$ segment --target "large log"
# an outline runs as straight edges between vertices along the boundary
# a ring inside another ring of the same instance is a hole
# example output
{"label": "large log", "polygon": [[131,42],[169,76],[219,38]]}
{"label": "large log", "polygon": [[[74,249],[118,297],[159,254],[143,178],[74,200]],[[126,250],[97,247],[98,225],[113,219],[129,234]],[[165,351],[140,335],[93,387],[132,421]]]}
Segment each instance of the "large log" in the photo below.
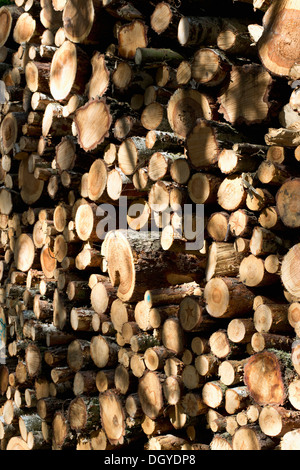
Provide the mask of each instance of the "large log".
{"label": "large log", "polygon": [[182,255],[180,254],[174,256],[174,263],[164,252],[160,246],[160,241],[157,235],[146,232],[142,233],[135,232],[131,230],[126,231],[118,230],[107,234],[103,246],[104,250],[103,254],[107,260],[108,266],[108,273],[113,286],[118,286],[118,297],[122,300],[127,302],[137,300],[142,300],[147,289],[177,284],[183,274],[188,266],[190,270],[189,282],[195,280],[201,276],[201,271],[204,267],[206,262],[205,256]]}
{"label": "large log", "polygon": [[299,24],[298,12],[299,6],[291,0],[287,1],[279,1],[271,5],[268,9],[263,18],[263,33],[258,43],[258,52],[264,66],[273,74],[281,76],[289,76],[290,70],[297,60],[298,56],[297,49],[299,40],[296,32]]}

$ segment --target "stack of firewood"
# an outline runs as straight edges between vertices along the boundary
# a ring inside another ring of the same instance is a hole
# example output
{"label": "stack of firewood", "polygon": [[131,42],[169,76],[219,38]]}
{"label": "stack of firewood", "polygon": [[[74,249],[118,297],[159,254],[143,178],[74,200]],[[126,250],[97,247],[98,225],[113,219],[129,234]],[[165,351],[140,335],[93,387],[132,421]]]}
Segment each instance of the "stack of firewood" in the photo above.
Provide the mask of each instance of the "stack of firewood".
{"label": "stack of firewood", "polygon": [[[0,338],[0,438],[2,450],[61,449],[96,450],[114,449],[183,450],[300,449],[300,191],[299,42],[298,35],[300,3],[290,0],[224,0],[216,18],[215,5],[208,0],[163,1],[89,0],[15,0],[0,8],[0,181]],[[204,204],[204,218],[196,209]]]}

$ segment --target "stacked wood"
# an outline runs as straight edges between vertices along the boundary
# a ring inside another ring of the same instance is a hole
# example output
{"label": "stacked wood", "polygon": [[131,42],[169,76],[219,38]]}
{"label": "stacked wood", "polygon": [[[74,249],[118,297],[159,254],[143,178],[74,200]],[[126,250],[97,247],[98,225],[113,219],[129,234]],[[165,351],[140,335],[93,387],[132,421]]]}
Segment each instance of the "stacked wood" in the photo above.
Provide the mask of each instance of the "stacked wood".
{"label": "stacked wood", "polygon": [[225,0],[218,17],[211,2],[173,2],[46,0],[39,2],[16,0],[0,8],[0,180],[0,393],[1,397],[0,444],[2,450],[107,450],[136,448],[147,450],[254,450],[299,449],[300,265],[300,225],[299,44],[294,0],[273,2]]}

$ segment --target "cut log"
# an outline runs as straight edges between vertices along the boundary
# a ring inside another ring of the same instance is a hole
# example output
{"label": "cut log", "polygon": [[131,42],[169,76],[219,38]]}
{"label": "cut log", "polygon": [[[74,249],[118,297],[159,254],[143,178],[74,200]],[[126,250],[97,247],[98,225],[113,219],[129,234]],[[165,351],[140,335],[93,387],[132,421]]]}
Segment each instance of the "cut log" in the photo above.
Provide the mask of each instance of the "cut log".
{"label": "cut log", "polygon": [[262,304],[256,308],[253,319],[256,330],[261,333],[265,332],[274,333],[288,333],[292,331],[292,327],[289,322],[287,317],[289,304]]}
{"label": "cut log", "polygon": [[220,363],[218,370],[218,374],[222,383],[229,387],[234,385],[239,384],[243,381],[244,367],[247,360],[244,359],[240,361],[238,360],[225,360]]}
{"label": "cut log", "polygon": [[230,234],[228,229],[229,215],[227,212],[223,211],[221,212],[213,212],[208,219],[206,227],[207,232],[210,237],[216,242],[224,242],[228,240]]}
{"label": "cut log", "polygon": [[230,230],[233,236],[246,238],[251,237],[253,232],[253,228],[257,223],[257,217],[251,212],[244,209],[240,209],[235,211],[230,215],[229,220],[229,224]]}
{"label": "cut log", "polygon": [[144,299],[148,307],[152,307],[171,304],[179,304],[184,297],[188,295],[201,295],[201,288],[197,283],[193,282],[175,286],[171,286],[167,288],[157,289],[151,290],[147,290],[144,295]]}
{"label": "cut log", "polygon": [[216,203],[217,197],[217,192],[222,181],[220,177],[219,179],[217,176],[205,173],[194,173],[190,179],[188,183],[188,192],[191,199],[195,204],[205,204]]}
{"label": "cut log", "polygon": [[106,138],[111,125],[112,119],[107,104],[102,99],[96,99],[89,102],[75,112],[75,117],[74,119],[77,131],[79,145],[86,151],[90,151],[95,149],[100,146],[100,144],[104,142],[105,136]]}
{"label": "cut log", "polygon": [[203,387],[202,392],[202,397],[204,404],[211,408],[215,409],[220,407],[224,403],[225,393],[227,387],[219,381],[212,381],[210,382],[206,382]]}
{"label": "cut log", "polygon": [[247,195],[246,201],[246,205],[249,210],[252,211],[260,211],[266,207],[269,206],[274,206],[275,202],[275,198],[274,197],[267,189],[263,188],[255,188],[255,193],[250,187],[250,190]]}
{"label": "cut log", "polygon": [[228,338],[235,343],[248,343],[251,339],[256,330],[255,331],[254,323],[252,318],[243,318],[239,319],[234,319],[229,322],[227,329]]}
{"label": "cut log", "polygon": [[90,350],[91,357],[97,367],[101,368],[115,366],[118,360],[118,354],[119,346],[110,338],[99,335],[93,337],[91,341]]}
{"label": "cut log", "polygon": [[242,351],[241,347],[237,344],[230,341],[226,330],[220,329],[213,332],[209,339],[209,344],[211,351],[211,353],[215,355],[218,359],[224,359],[228,357],[240,356]]}
{"label": "cut log", "polygon": [[[244,368],[244,381],[248,388],[250,396],[254,399],[257,404],[263,406],[271,404],[276,405],[283,405],[285,398],[285,388],[282,373],[282,364],[274,352],[264,351],[253,355],[249,358]],[[268,378],[266,381],[266,375]]]}
{"label": "cut log", "polygon": [[[250,125],[260,123],[268,118],[270,107],[268,100],[268,96],[273,80],[271,76],[262,66],[254,64],[248,65],[240,66],[233,66],[230,75],[230,83],[228,89],[218,99],[220,106],[219,111],[230,124],[237,125],[243,123]],[[255,100],[255,106],[252,105]]]}
{"label": "cut log", "polygon": [[299,411],[294,411],[288,410],[282,407],[272,406],[265,406],[262,410],[259,417],[259,424],[262,431],[265,435],[272,437],[283,437],[286,433],[291,431],[296,428],[299,428]]}
{"label": "cut log", "polygon": [[21,44],[30,42],[34,44],[34,43],[39,42],[39,37],[44,32],[44,28],[40,22],[39,19],[35,19],[31,14],[27,12],[23,12],[19,17],[16,22],[13,31],[13,38],[16,43]]}
{"label": "cut log", "polygon": [[283,450],[299,450],[299,429],[295,429],[286,433],[281,439],[280,444],[280,449]]}
{"label": "cut log", "polygon": [[232,277],[236,276],[239,272],[240,264],[244,257],[244,253],[238,253],[232,243],[213,242],[210,246],[208,251],[208,255],[206,271],[206,280],[207,282],[214,277],[221,277],[225,276]]}
{"label": "cut log", "polygon": [[151,16],[150,20],[151,28],[159,35],[163,33],[165,38],[165,36],[169,37],[176,38],[177,28],[177,24],[180,18],[178,11],[169,4],[165,2],[159,2],[156,6]]}
{"label": "cut log", "polygon": [[191,74],[193,79],[199,84],[211,87],[218,86],[225,80],[228,75],[230,69],[230,65],[225,57],[219,50],[215,49],[205,48],[200,48],[194,55],[191,68]]}
{"label": "cut log", "polygon": [[165,377],[164,375],[156,372],[147,371],[144,375],[139,381],[138,390],[138,394],[142,409],[145,415],[151,419],[155,419],[161,415],[163,411],[164,405],[163,392],[162,383]]}
{"label": "cut log", "polygon": [[99,418],[99,401],[98,397],[93,397],[89,398],[85,396],[81,396],[73,399],[70,404],[68,410],[68,419],[71,429],[75,431],[87,430],[91,430]]}
{"label": "cut log", "polygon": [[252,235],[249,246],[251,253],[255,256],[265,256],[273,253],[277,253],[284,250],[284,243],[283,239],[279,237],[272,232],[262,227],[257,226],[253,230]]}
{"label": "cut log", "polygon": [[281,279],[286,290],[292,295],[296,298],[300,298],[300,291],[299,287],[300,281],[299,262],[300,250],[300,244],[296,244],[290,249],[284,257],[282,262],[281,271]]}
{"label": "cut log", "polygon": [[153,153],[151,150],[146,147],[146,143],[145,138],[139,137],[126,138],[119,147],[118,154],[118,163],[120,168],[125,175],[133,175],[137,169],[142,167]]}
{"label": "cut log", "polygon": [[79,49],[76,45],[69,41],[65,41],[59,49],[55,53],[51,62],[50,76],[49,83],[51,94],[56,101],[67,99],[71,93],[82,94],[83,91],[90,73],[90,62],[87,55]]}
{"label": "cut log", "polygon": [[266,333],[261,333],[257,332],[252,335],[251,341],[251,346],[255,352],[261,352],[266,349],[270,349],[271,348],[288,352],[291,350],[292,343],[292,339],[286,336],[278,334]]}
{"label": "cut log", "polygon": [[186,138],[189,133],[191,132],[195,125],[198,118],[203,118],[209,120],[214,119],[214,113],[210,101],[206,95],[192,89],[187,90],[179,88],[173,94],[168,103],[167,112],[170,125],[175,134],[181,137]]}
{"label": "cut log", "polygon": [[[176,255],[174,261],[177,265],[170,265],[170,258],[166,266],[164,260],[164,252],[160,246],[160,241],[156,234],[150,235],[146,232],[135,233],[131,230],[125,231],[120,230],[108,232],[104,244],[105,256],[108,263],[108,271],[112,285],[118,287],[118,297],[124,301],[142,300],[151,280],[152,288],[157,288],[164,285],[177,284],[176,279],[177,275],[181,272],[186,272],[186,268],[185,263],[189,265],[190,273],[193,269],[191,265],[195,263],[195,270],[197,265],[197,273],[199,273],[205,261],[203,258],[193,258],[193,255]],[[155,279],[151,273],[155,269]],[[119,257],[114,257],[117,252]],[[125,262],[122,260],[132,260]],[[195,275],[194,280],[199,275]],[[190,277],[189,281],[193,281]],[[132,256],[134,252],[134,259]]]}
{"label": "cut log", "polygon": [[[232,148],[233,143],[241,140],[241,138],[238,133],[225,123],[220,123],[216,121],[211,121],[212,117],[204,119],[199,118],[193,125],[188,134],[186,140],[187,155],[192,165],[196,169],[207,169],[211,170],[212,166],[217,166],[219,155],[224,148]],[[201,150],[199,153],[199,147]]]}
{"label": "cut log", "polygon": [[169,63],[174,66],[183,60],[183,56],[176,52],[169,49],[158,48],[158,49],[146,47],[137,47],[135,54],[135,63],[140,66],[140,65],[145,64],[159,65],[163,62]]}
{"label": "cut log", "polygon": [[266,271],[264,264],[264,260],[251,254],[245,257],[241,262],[239,271],[240,279],[246,286],[250,287],[254,287],[271,285],[279,281],[279,278],[277,274],[272,274]]}
{"label": "cut log", "polygon": [[236,430],[232,440],[232,444],[233,450],[270,450],[274,449],[275,445],[272,439],[268,437],[260,430],[259,426],[252,427],[248,425],[247,426],[243,426]]}
{"label": "cut log", "polygon": [[297,15],[298,7],[292,0],[283,2],[281,1],[270,6],[263,18],[263,23],[264,31],[258,43],[258,52],[264,67],[272,73],[281,76],[288,76],[291,68],[298,59],[298,41],[297,31],[299,24],[299,19]]}
{"label": "cut log", "polygon": [[218,34],[221,28],[221,23],[219,18],[211,17],[191,17],[185,16],[179,21],[178,28],[178,39],[179,43],[183,46],[193,46],[203,44],[209,45],[216,44]]}
{"label": "cut log", "polygon": [[298,204],[299,198],[298,199],[299,192],[300,178],[294,178],[292,179],[288,179],[280,188],[276,196],[276,205],[280,217],[285,226],[292,228],[297,228],[300,224],[298,212],[299,212]]}
{"label": "cut log", "polygon": [[147,28],[144,22],[138,19],[134,20],[130,23],[122,25],[118,33],[118,48],[120,56],[126,59],[133,59],[135,56],[137,48],[146,48],[148,44],[147,32]]}
{"label": "cut log", "polygon": [[246,192],[243,184],[243,180],[241,176],[237,175],[231,175],[224,179],[219,187],[218,192],[218,204],[225,210],[231,211],[235,211],[244,206],[246,198]]}
{"label": "cut log", "polygon": [[186,339],[184,331],[181,326],[179,321],[177,317],[172,317],[165,320],[163,324],[162,331],[162,342],[165,347],[170,350],[175,352],[175,354],[181,354],[184,350]]}
{"label": "cut log", "polygon": [[244,409],[248,406],[249,402],[249,396],[248,391],[246,386],[240,386],[228,389],[227,389],[225,393],[225,410],[231,415],[235,414]]}
{"label": "cut log", "polygon": [[17,269],[23,272],[28,271],[32,267],[35,255],[35,249],[34,244],[32,238],[28,235],[24,233],[19,236],[16,242],[14,256],[15,261]]}
{"label": "cut log", "polygon": [[207,315],[205,311],[205,307],[203,301],[200,297],[194,296],[186,296],[180,303],[178,315],[179,315],[180,323],[184,331],[189,331],[187,332],[196,331],[198,332],[203,331],[208,331],[213,328],[215,324],[214,320]]}
{"label": "cut log", "polygon": [[84,5],[78,0],[68,0],[63,9],[62,20],[66,39],[74,43],[89,44],[91,45],[99,43],[99,31],[103,32],[102,41],[106,35],[109,37],[110,28],[112,24],[108,15],[102,5],[92,0],[88,0]]}
{"label": "cut log", "polygon": [[254,57],[257,53],[256,47],[255,47],[249,36],[249,25],[245,22],[235,19],[230,19],[224,18],[222,21],[221,31],[218,35],[216,43],[218,47],[228,55],[234,55],[246,57],[254,55]]}
{"label": "cut log", "polygon": [[206,311],[212,316],[218,318],[231,318],[249,313],[252,310],[254,295],[250,290],[235,278],[225,277],[223,278],[214,278],[207,282],[204,291],[204,297],[206,304]]}

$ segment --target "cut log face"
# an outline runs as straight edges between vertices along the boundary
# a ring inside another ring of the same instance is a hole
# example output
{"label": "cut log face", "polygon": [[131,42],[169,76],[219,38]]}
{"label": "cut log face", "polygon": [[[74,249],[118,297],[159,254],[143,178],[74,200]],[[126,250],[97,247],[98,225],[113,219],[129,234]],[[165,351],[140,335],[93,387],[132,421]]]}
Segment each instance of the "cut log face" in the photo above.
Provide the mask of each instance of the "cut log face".
{"label": "cut log face", "polygon": [[138,394],[139,398],[143,411],[148,418],[155,419],[161,415],[164,404],[162,384],[161,383],[159,374],[155,372],[148,371],[144,375],[139,381],[138,390]]}
{"label": "cut log face", "polygon": [[233,436],[232,443],[233,450],[270,450],[274,449],[275,445],[272,439],[268,438],[263,434],[258,426],[253,429],[249,426],[242,426],[238,429],[237,429]]}
{"label": "cut log face", "polygon": [[93,1],[89,0],[83,4],[78,0],[68,0],[63,11],[63,19],[65,34],[68,39],[73,42],[78,43],[82,43],[88,36],[92,28],[94,20],[94,10]]}
{"label": "cut log face", "polygon": [[146,48],[148,43],[147,34],[147,28],[142,20],[135,20],[130,23],[123,25],[120,29],[118,34],[119,52],[120,56],[127,59],[133,59],[135,56],[137,48]]}
{"label": "cut log face", "polygon": [[285,399],[285,391],[282,377],[280,364],[275,354],[267,351],[263,351],[250,357],[244,368],[244,381],[248,388],[250,394],[257,404],[264,406],[273,404],[282,405]]}
{"label": "cut log face", "polygon": [[2,143],[4,152],[8,154],[13,148],[14,144],[19,140],[20,136],[20,124],[17,123],[22,120],[24,124],[27,116],[23,113],[8,113],[4,118],[1,124],[0,132],[2,139]]}
{"label": "cut log face", "polygon": [[300,449],[299,440],[300,431],[299,429],[295,429],[286,433],[282,438],[280,444],[281,451],[282,450],[298,450]]}
{"label": "cut log face", "polygon": [[230,77],[230,84],[226,91],[218,100],[220,104],[219,112],[223,114],[225,119],[232,124],[238,124],[242,123],[251,124],[259,123],[265,120],[268,116],[270,106],[267,99],[269,88],[272,82],[272,77],[264,68],[258,65],[247,65],[240,67],[233,67]]}
{"label": "cut log face", "polygon": [[7,7],[3,6],[2,6],[0,10],[0,20],[2,27],[1,26],[0,43],[0,47],[4,46],[10,34],[13,22],[12,16],[9,9]]}
{"label": "cut log face", "polygon": [[290,179],[283,184],[279,190],[276,196],[276,205],[280,217],[285,226],[292,228],[296,228],[300,226],[300,219],[299,215],[300,209],[299,203],[300,185],[300,178],[293,178],[295,179]]}
{"label": "cut log face", "polygon": [[88,84],[88,99],[94,99],[98,96],[100,97],[104,95],[109,85],[110,79],[110,74],[106,66],[105,59],[104,55],[96,52],[93,57],[91,61],[92,66],[93,70],[92,72],[92,76]]}
{"label": "cut log face", "polygon": [[281,407],[269,406],[265,406],[262,410],[259,417],[259,422],[262,432],[268,436],[275,437],[281,437],[295,428],[299,426],[299,412],[295,411],[291,411]]}
{"label": "cut log face", "polygon": [[102,159],[98,159],[94,161],[89,170],[88,177],[88,197],[93,201],[98,201],[104,192],[107,184],[107,168],[105,164]]}
{"label": "cut log face", "polygon": [[77,110],[75,114],[75,119],[74,119],[77,131],[79,145],[86,151],[90,151],[95,149],[102,143],[107,136],[112,122],[112,118],[110,114],[109,109],[104,100],[96,99],[89,102],[85,105]]}
{"label": "cut log face", "polygon": [[165,32],[172,22],[172,18],[173,16],[171,6],[164,2],[159,2],[151,16],[151,27],[157,34],[161,34]]}
{"label": "cut log face", "polygon": [[32,239],[29,235],[25,234],[21,234],[17,239],[14,253],[14,257],[17,269],[24,272],[28,271],[31,267],[34,260],[35,254],[35,249],[34,244]]}
{"label": "cut log face", "polygon": [[203,85],[210,86],[215,86],[219,85],[224,81],[228,74],[229,69],[229,65],[222,55],[219,51],[208,48],[201,48],[194,54],[191,70],[191,74],[193,79],[199,83]]}
{"label": "cut log face", "polygon": [[122,444],[124,440],[125,430],[125,413],[122,405],[120,400],[116,394],[109,390],[109,391],[100,394],[99,398],[100,410],[101,422],[104,430],[109,441],[112,445]]}
{"label": "cut log face", "polygon": [[271,73],[281,76],[288,76],[293,65],[299,61],[299,37],[298,33],[299,27],[299,5],[292,0],[286,1],[279,1],[269,7],[263,19],[263,23],[264,31],[258,43],[258,51],[263,64]]}
{"label": "cut log face", "polygon": [[213,114],[209,104],[208,98],[203,94],[195,90],[189,89],[190,90],[178,89],[172,96],[169,101],[167,110],[169,123],[173,131],[179,136],[185,138],[195,125],[198,118],[213,119]]}
{"label": "cut log face", "polygon": [[59,49],[55,53],[51,62],[50,77],[49,84],[51,93],[54,99],[58,101],[68,98],[71,91],[74,91],[80,94],[84,91],[90,69],[76,47],[76,45],[69,41],[65,41]]}
{"label": "cut log face", "polygon": [[204,291],[204,298],[206,302],[206,311],[212,316],[226,318],[233,317],[236,315],[246,314],[252,310],[254,295],[253,293],[235,278],[212,278],[206,285]]}
{"label": "cut log face", "polygon": [[34,35],[36,27],[36,21],[29,12],[25,12],[21,14],[16,23],[13,32],[13,37],[16,43],[21,44],[29,42],[33,35]]}
{"label": "cut log face", "polygon": [[40,256],[41,266],[46,278],[52,279],[53,278],[55,269],[56,269],[57,261],[54,254],[48,245],[45,245],[41,251]]}
{"label": "cut log face", "polygon": [[281,269],[281,279],[284,285],[288,292],[296,298],[300,298],[300,273],[299,266],[300,248],[300,244],[297,244],[292,247],[284,257],[282,262]]}

